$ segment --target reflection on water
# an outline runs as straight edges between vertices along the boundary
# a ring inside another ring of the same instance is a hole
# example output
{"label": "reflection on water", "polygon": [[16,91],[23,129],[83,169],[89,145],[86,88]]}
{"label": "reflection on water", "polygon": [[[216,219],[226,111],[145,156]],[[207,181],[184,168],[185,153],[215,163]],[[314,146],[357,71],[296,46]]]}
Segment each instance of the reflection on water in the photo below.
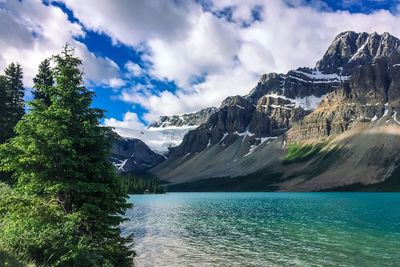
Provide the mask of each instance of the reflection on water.
{"label": "reflection on water", "polygon": [[122,224],[124,234],[134,234],[136,257],[136,266],[400,266],[400,194],[389,193],[206,193],[173,193],[164,195],[135,195],[130,197],[135,206],[127,212],[130,221]]}

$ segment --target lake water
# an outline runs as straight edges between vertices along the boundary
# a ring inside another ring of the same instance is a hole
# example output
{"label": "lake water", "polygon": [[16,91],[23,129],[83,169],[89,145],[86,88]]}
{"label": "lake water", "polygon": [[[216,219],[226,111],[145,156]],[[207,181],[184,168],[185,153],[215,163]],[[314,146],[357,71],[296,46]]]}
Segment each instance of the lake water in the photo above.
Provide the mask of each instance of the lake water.
{"label": "lake water", "polygon": [[129,199],[136,205],[126,213],[131,220],[122,225],[123,233],[134,233],[136,257],[136,266],[400,266],[400,193],[180,193],[171,193],[163,195],[134,195]]}

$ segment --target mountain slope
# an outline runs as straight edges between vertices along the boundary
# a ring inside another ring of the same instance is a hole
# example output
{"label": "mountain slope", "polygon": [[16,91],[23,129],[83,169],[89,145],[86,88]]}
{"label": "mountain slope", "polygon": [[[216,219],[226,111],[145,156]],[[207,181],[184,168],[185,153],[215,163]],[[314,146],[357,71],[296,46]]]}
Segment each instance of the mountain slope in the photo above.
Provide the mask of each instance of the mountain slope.
{"label": "mountain slope", "polygon": [[[262,76],[258,84],[248,95],[230,97],[223,101],[220,108],[202,125],[186,134],[181,144],[171,149],[168,160],[153,168],[152,172],[171,183],[172,187],[189,189],[188,185],[197,186],[201,183],[202,187],[213,184],[217,181],[229,188],[231,183],[243,183],[253,179],[271,189],[278,190],[322,190],[356,183],[363,184],[376,183],[390,176],[399,164],[397,156],[399,154],[400,112],[400,41],[388,33],[376,34],[345,32],[337,36],[315,68],[301,68],[290,71],[286,74],[267,74]],[[372,157],[379,151],[379,160]],[[261,182],[257,177],[265,177]],[[292,152],[296,157],[290,158]]]}
{"label": "mountain slope", "polygon": [[152,150],[159,154],[167,155],[169,151],[169,148],[177,146],[181,143],[185,135],[191,130],[195,129],[200,125],[208,120],[210,116],[216,112],[216,108],[212,107],[201,110],[197,112],[170,116],[161,116],[159,120],[149,125],[148,129],[137,130],[139,129],[131,129],[120,127],[114,127],[114,131],[121,136],[128,139],[137,139],[141,140]]}
{"label": "mountain slope", "polygon": [[152,151],[144,142],[138,139],[131,139],[125,138],[115,135],[113,138],[113,142],[111,152],[110,160],[116,168],[118,173],[131,173],[140,174],[144,173],[153,167],[165,160],[165,157]]}

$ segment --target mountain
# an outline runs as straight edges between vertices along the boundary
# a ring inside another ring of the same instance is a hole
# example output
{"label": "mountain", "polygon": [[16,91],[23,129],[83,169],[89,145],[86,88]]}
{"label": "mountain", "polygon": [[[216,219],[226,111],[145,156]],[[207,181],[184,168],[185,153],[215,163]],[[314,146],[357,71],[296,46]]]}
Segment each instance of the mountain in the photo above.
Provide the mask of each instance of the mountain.
{"label": "mountain", "polygon": [[141,174],[165,160],[170,148],[179,145],[182,141],[185,134],[207,121],[210,116],[218,110],[212,107],[201,110],[197,112],[170,116],[163,116],[158,120],[150,125],[147,129],[138,130],[119,127],[115,127],[114,130],[117,134],[113,141],[111,160],[116,167],[118,172],[125,173],[130,173]]}
{"label": "mountain", "polygon": [[230,96],[222,102],[220,108],[214,111],[205,122],[185,135],[181,144],[171,148],[167,159],[150,171],[170,184],[170,190],[328,190],[334,188],[376,188],[386,184],[400,184],[400,115],[400,40],[387,33],[380,34],[356,33],[351,31],[338,34],[322,58],[316,64],[314,68],[299,68],[284,74],[271,73],[262,75],[258,83],[247,96]]}
{"label": "mountain", "polygon": [[217,111],[217,108],[213,107],[209,107],[211,108],[206,108],[199,111],[198,112],[188,113],[178,115],[166,116],[162,116],[155,122],[149,125],[149,128],[160,128],[177,127],[194,126],[198,126],[206,122],[211,115]]}
{"label": "mountain", "polygon": [[142,174],[163,161],[165,157],[152,151],[144,142],[138,139],[131,139],[125,138],[115,135],[113,138],[113,142],[111,152],[110,160],[116,168],[118,173],[129,173]]}

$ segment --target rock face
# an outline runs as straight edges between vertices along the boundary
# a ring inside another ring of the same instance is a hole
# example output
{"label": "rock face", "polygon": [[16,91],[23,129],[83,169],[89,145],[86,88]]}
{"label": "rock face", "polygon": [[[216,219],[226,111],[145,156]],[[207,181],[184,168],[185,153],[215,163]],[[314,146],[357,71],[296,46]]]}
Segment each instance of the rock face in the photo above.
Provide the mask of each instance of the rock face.
{"label": "rock face", "polygon": [[212,114],[214,114],[217,110],[217,108],[213,107],[209,107],[211,108],[206,108],[201,110],[197,112],[178,115],[168,116],[161,116],[160,119],[153,123],[149,125],[149,128],[164,128],[173,126],[177,127],[186,126],[197,126],[202,124],[206,122]]}
{"label": "rock face", "polygon": [[[354,183],[373,183],[390,176],[400,163],[400,148],[392,146],[398,142],[400,134],[400,40],[388,34],[344,32],[338,35],[328,49],[322,59],[317,62],[314,68],[299,68],[284,74],[271,73],[262,75],[257,85],[245,96],[234,96],[226,98],[219,108],[212,111],[206,120],[202,120],[199,127],[188,132],[179,146],[171,148],[167,159],[151,171],[172,183],[184,182],[216,177],[246,175],[267,169],[282,173],[282,179],[287,179],[281,184],[274,180],[277,187],[283,190],[317,190]],[[283,165],[282,160],[286,152],[286,143],[312,143],[321,141],[328,144],[314,161],[308,161],[295,167]],[[342,171],[340,165],[325,166],[329,162],[339,160],[345,169],[357,164],[362,167]],[[300,186],[303,180],[296,180],[298,175],[306,180],[318,176],[318,186],[311,180]],[[374,151],[379,151],[380,155],[379,160],[373,157]],[[183,120],[177,119],[179,125]]]}
{"label": "rock face", "polygon": [[355,69],[350,79],[341,84],[339,88],[327,95],[320,105],[315,111],[293,126],[287,134],[289,142],[297,142],[312,139],[322,139],[334,135],[338,135],[350,129],[356,122],[372,122],[384,120],[397,119],[397,113],[400,112],[399,108],[400,90],[400,64],[392,59],[382,57],[377,59],[371,64],[362,65]]}
{"label": "rock face", "polygon": [[400,46],[400,40],[388,33],[384,33],[381,35],[374,33],[370,34],[366,33],[358,33],[350,31],[348,32],[343,32],[336,37],[321,60],[316,63],[316,68],[325,73],[339,73],[343,75],[351,75],[358,66],[363,65],[370,64],[379,59],[386,58],[397,62],[399,60]]}
{"label": "rock face", "polygon": [[254,113],[249,125],[249,131],[253,133],[259,137],[274,136],[278,136],[284,133],[291,128],[292,124],[298,121],[310,112],[305,110],[294,102],[290,100],[280,97],[274,97],[266,95],[258,100],[255,112]]}
{"label": "rock face", "polygon": [[239,139],[246,142],[251,145],[255,145],[260,144],[262,138],[278,136],[285,132],[291,127],[292,123],[298,120],[308,113],[295,102],[291,100],[280,97],[272,96],[263,96],[255,105],[247,98],[238,96],[229,97],[223,101],[219,110],[210,117],[208,121],[196,129],[189,132],[184,138],[180,146],[172,148],[169,157],[172,159],[191,154],[200,152],[208,147],[218,144],[229,146]]}
{"label": "rock face", "polygon": [[[309,68],[298,68],[300,69],[290,71],[286,74],[281,74],[271,73],[262,75],[256,87],[246,96],[251,102],[256,103],[263,96],[267,94],[276,94],[295,100],[300,100],[310,96],[319,98],[331,91],[344,80],[349,78],[346,76],[342,76],[336,73],[322,73],[318,70]],[[303,106],[303,108],[311,109],[315,108],[315,103],[314,106]]]}
{"label": "rock face", "polygon": [[144,173],[153,167],[159,164],[166,159],[165,157],[154,152],[142,141],[138,139],[131,139],[115,136],[113,139],[113,145],[112,145],[110,161],[113,163],[116,168],[118,173],[131,173],[140,174]]}

